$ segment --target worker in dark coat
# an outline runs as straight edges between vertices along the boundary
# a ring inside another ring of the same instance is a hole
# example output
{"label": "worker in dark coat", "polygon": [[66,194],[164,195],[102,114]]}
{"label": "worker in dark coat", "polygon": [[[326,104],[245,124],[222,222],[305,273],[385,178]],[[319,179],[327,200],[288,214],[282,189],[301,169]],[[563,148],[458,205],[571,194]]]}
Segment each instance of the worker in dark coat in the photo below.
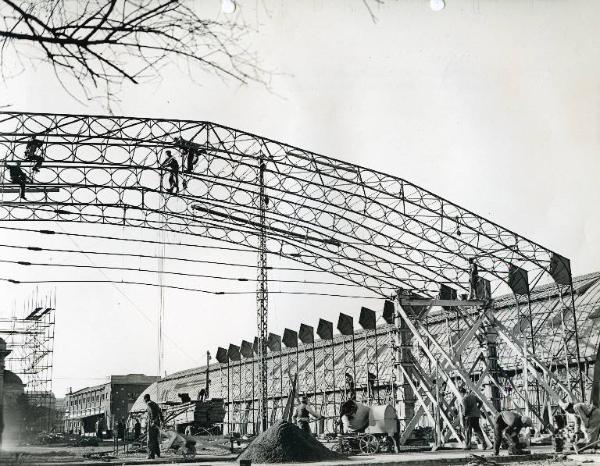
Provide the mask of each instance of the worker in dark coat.
{"label": "worker in dark coat", "polygon": [[356,393],[354,380],[351,374],[347,373],[345,373],[345,382],[346,400],[356,400]]}
{"label": "worker in dark coat", "polygon": [[135,439],[139,439],[141,435],[141,424],[139,420],[137,419],[136,419],[133,430],[134,430],[134,437]]}
{"label": "worker in dark coat", "polygon": [[99,418],[96,422],[96,436],[101,439],[102,439],[103,429],[103,425],[102,418]]}
{"label": "worker in dark coat", "polygon": [[532,427],[532,421],[529,417],[521,415],[512,411],[502,411],[497,416],[495,422],[495,433],[494,446],[495,454],[498,455],[499,453],[501,442],[503,437],[507,440],[510,454],[518,454],[521,449],[519,445],[519,432],[524,427]]}
{"label": "worker in dark coat", "polygon": [[10,179],[12,183],[19,185],[20,189],[20,197],[25,200],[26,200],[25,194],[25,190],[27,181],[29,181],[27,176],[21,167],[21,161],[16,161],[16,165],[8,165]]}
{"label": "worker in dark coat", "polygon": [[179,193],[179,174],[180,168],[179,163],[175,157],[172,154],[170,150],[166,150],[167,159],[161,164],[161,168],[168,168],[169,172],[169,188],[166,190],[170,193],[176,192]]}
{"label": "worker in dark coat", "polygon": [[477,286],[479,278],[478,273],[478,266],[475,260],[472,256],[469,260],[469,284],[470,286],[469,299],[477,299]]}
{"label": "worker in dark coat", "polygon": [[311,434],[310,426],[309,423],[311,414],[315,418],[319,419],[322,417],[313,410],[309,405],[307,396],[302,396],[300,404],[297,406],[295,411],[293,415],[293,418],[297,425],[306,433]]}
{"label": "worker in dark coat", "polygon": [[[182,165],[183,171],[188,177],[192,174],[194,167],[202,154],[206,154],[206,150],[200,147],[199,145],[181,138],[175,138],[174,142],[180,151],[182,156]],[[185,178],[183,180],[183,188],[186,189],[189,181]]]}
{"label": "worker in dark coat", "polygon": [[149,394],[145,394],[144,397],[147,407],[147,421],[146,425],[147,431],[147,435],[148,459],[153,459],[156,457],[160,457],[160,451],[159,440],[160,428],[163,422],[163,416],[160,407],[153,401],[151,399]]}
{"label": "worker in dark coat", "polygon": [[465,449],[471,449],[471,445],[473,430],[482,445],[483,450],[486,450],[488,446],[480,424],[481,408],[483,404],[479,398],[473,393],[466,394],[466,389],[461,387],[460,391],[463,396],[462,405],[462,411],[465,424],[466,436]]}
{"label": "worker in dark coat", "polygon": [[33,167],[33,172],[38,172],[40,169],[45,158],[41,155],[36,154],[36,151],[42,147],[42,141],[38,140],[34,134],[31,139],[27,142],[25,150],[25,160],[36,162]]}
{"label": "worker in dark coat", "polygon": [[123,440],[124,442],[125,438],[125,424],[124,419],[121,418],[117,423],[117,438]]}

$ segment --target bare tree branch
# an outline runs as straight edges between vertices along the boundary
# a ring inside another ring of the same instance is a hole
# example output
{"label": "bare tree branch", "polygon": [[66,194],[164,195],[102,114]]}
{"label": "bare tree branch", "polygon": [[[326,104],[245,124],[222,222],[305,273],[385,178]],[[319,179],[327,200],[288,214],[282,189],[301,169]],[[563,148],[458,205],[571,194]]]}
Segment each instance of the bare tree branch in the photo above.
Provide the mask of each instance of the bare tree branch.
{"label": "bare tree branch", "polygon": [[[257,65],[251,54],[242,46],[243,36],[247,31],[243,25],[201,18],[194,9],[198,4],[192,3],[188,7],[184,0],[32,0],[21,2],[13,0],[0,0],[0,50],[4,51],[9,44],[19,54],[21,45],[30,44],[38,47],[43,54],[41,58],[50,64],[61,85],[67,89],[65,78],[74,78],[80,87],[81,94],[89,100],[101,95],[104,100],[113,98],[125,81],[136,83],[144,80],[160,78],[160,71],[166,64],[182,62],[242,83],[257,81],[265,84],[264,73]],[[7,64],[4,58],[0,64],[3,73]]]}

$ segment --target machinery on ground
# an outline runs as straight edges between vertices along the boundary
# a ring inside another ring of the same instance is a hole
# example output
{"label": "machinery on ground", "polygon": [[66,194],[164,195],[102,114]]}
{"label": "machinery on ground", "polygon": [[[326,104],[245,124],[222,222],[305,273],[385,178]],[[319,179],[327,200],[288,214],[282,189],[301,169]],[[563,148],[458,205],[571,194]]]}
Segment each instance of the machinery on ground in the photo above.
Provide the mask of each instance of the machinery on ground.
{"label": "machinery on ground", "polygon": [[343,432],[338,435],[335,450],[341,453],[354,453],[373,454],[381,452],[394,452],[397,447],[398,419],[394,407],[390,405],[375,405],[369,406],[350,400],[343,403],[340,410]]}

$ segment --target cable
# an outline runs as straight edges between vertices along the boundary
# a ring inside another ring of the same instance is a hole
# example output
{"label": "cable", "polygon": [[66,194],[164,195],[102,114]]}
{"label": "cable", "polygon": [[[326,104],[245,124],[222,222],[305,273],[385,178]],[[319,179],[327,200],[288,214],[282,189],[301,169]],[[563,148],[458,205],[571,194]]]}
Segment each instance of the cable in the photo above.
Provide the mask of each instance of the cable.
{"label": "cable", "polygon": [[[162,242],[154,240],[129,238],[100,235],[94,235],[78,233],[62,232],[46,229],[33,229],[16,227],[0,226],[0,229],[19,231],[31,232],[50,235],[65,235],[74,237],[78,237],[98,239],[104,239],[120,241],[153,244],[162,245]],[[192,243],[174,242],[165,242],[166,245],[183,246],[207,249],[213,249],[226,250],[240,252],[248,252],[255,253],[254,249],[244,248],[237,248],[222,246],[215,246],[201,245]]]}
{"label": "cable", "polygon": [[[119,280],[24,280],[26,281],[0,277],[0,281],[4,281],[13,284],[45,284],[56,283],[79,284],[89,284],[96,283],[100,284],[104,283],[117,284],[136,285],[166,288],[215,295],[255,295],[256,291],[219,291],[185,287],[170,285],[160,285],[155,283]],[[374,296],[348,295],[332,293],[309,292],[297,291],[270,291],[269,294],[296,295],[321,296],[347,298],[370,299],[388,299],[388,296]]]}
{"label": "cable", "polygon": [[[116,283],[112,283],[113,288],[126,300],[127,300],[135,311],[146,320],[149,324],[153,325],[154,323],[150,317],[127,295]],[[199,363],[194,357],[187,353],[184,349],[180,347],[176,340],[165,334],[165,336],[178,351],[196,365]],[[77,248],[82,249],[74,238],[62,229],[62,225],[58,222],[57,225],[67,237],[70,242],[74,244]],[[84,253],[84,255],[92,265],[96,265],[90,256]],[[100,270],[100,272],[108,281],[109,278],[104,271]]]}
{"label": "cable", "polygon": [[[77,264],[61,263],[51,263],[33,262],[17,260],[0,259],[0,263],[6,263],[24,266],[57,267],[76,268],[129,271],[149,273],[166,274],[188,277],[216,279],[217,280],[226,280],[244,282],[256,282],[257,278],[235,277],[230,277],[219,275],[200,274],[162,270],[148,269],[131,267],[117,266],[108,266]],[[319,281],[283,279],[269,279],[266,281],[277,283],[295,283],[315,285],[324,285],[343,286],[364,288],[364,286],[352,283],[343,283]],[[393,288],[391,287],[379,287],[382,288]]]}
{"label": "cable", "polygon": [[[101,255],[120,257],[134,257],[146,259],[161,259],[161,256],[155,255],[132,253],[124,253],[100,251],[65,249],[46,248],[35,246],[24,246],[4,244],[0,244],[0,247],[15,249],[22,249],[39,252],[72,253],[82,254]],[[165,256],[164,259],[178,261],[194,263],[240,267],[257,269],[257,264],[244,264],[232,262],[213,261],[180,257],[172,256]],[[324,270],[296,267],[277,267],[269,266],[269,270],[294,271],[324,273],[331,273]]]}

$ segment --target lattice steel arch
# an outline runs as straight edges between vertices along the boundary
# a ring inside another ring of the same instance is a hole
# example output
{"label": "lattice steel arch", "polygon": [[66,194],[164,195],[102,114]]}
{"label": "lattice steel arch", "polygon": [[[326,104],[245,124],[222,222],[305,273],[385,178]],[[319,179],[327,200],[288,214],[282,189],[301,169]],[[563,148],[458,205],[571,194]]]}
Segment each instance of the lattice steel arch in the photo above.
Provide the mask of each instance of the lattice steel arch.
{"label": "lattice steel arch", "polygon": [[[157,228],[259,248],[261,217],[259,187],[260,165],[264,161],[264,191],[268,199],[264,220],[268,252],[325,270],[382,296],[389,296],[398,288],[410,289],[424,296],[436,296],[441,283],[466,293],[469,284],[467,258],[477,256],[481,275],[491,281],[495,290],[509,284],[509,266],[527,271],[533,282],[553,277],[568,294],[571,290],[569,260],[542,246],[403,179],[210,122],[103,116],[0,112],[0,159],[6,161],[23,160],[25,144],[36,133],[42,141],[46,160],[34,179],[43,192],[29,193],[27,202],[17,199],[4,179],[0,220],[35,220],[87,222]],[[182,174],[188,185],[177,194],[166,194],[160,163],[165,149],[178,150],[191,146],[202,152],[192,171]],[[572,308],[574,349],[578,355],[576,319]]]}

